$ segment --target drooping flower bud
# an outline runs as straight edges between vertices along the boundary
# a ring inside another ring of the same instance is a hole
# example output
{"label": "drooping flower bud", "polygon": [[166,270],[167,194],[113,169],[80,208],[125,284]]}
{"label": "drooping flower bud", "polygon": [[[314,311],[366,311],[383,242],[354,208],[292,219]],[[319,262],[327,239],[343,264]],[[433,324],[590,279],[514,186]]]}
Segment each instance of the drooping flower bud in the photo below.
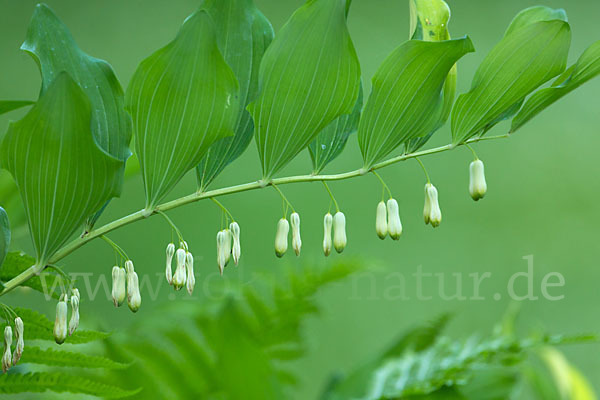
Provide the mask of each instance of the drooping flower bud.
{"label": "drooping flower bud", "polygon": [[383,240],[387,236],[388,232],[388,228],[387,213],[386,204],[382,201],[377,205],[376,218],[376,232],[379,238]]}
{"label": "drooping flower bud", "polygon": [[166,249],[166,266],[165,273],[167,281],[170,286],[172,283],[173,276],[172,271],[172,261],[175,251],[175,246],[173,243],[169,243]]}
{"label": "drooping flower bud", "polygon": [[224,232],[224,244],[222,248],[224,260],[225,260],[225,265],[226,267],[229,262],[231,257],[232,249],[232,235],[229,229],[226,229],[222,232]]}
{"label": "drooping flower bud", "polygon": [[78,289],[74,288],[72,291],[72,295],[70,300],[72,309],[72,313],[71,318],[68,325],[69,331],[69,335],[72,335],[79,325],[79,311],[80,295]]}
{"label": "drooping flower bud", "polygon": [[172,279],[172,284],[175,290],[179,290],[185,285],[186,279],[186,265],[185,267],[186,259],[186,251],[184,248],[180,248],[175,252],[176,262],[176,269]]}
{"label": "drooping flower bud", "polygon": [[56,315],[53,333],[54,333],[54,337],[57,344],[63,344],[67,336],[67,311],[68,313],[67,299],[66,295],[62,294],[56,308]]}
{"label": "drooping flower bud", "polygon": [[13,365],[16,365],[20,359],[24,350],[24,325],[22,319],[18,316],[15,320],[15,334],[17,342],[14,352],[12,356],[13,360]]}
{"label": "drooping flower bud", "polygon": [[440,225],[442,218],[441,210],[439,206],[437,189],[430,183],[425,184],[425,196],[424,219],[426,224],[430,224],[434,227],[438,227]]}
{"label": "drooping flower bud", "polygon": [[141,297],[139,287],[139,281],[137,273],[135,272],[133,264],[131,260],[125,261],[125,266],[127,274],[127,300],[129,308],[133,312],[137,312],[141,305]]}
{"label": "drooping flower bud", "polygon": [[126,295],[126,271],[122,268],[118,266],[114,266],[112,270],[112,297],[115,307],[119,307],[125,301]]}
{"label": "drooping flower bud", "polygon": [[192,254],[193,253],[187,252],[186,255],[186,288],[189,294],[192,295],[193,293],[194,288],[195,284],[194,265],[194,258]]}
{"label": "drooping flower bud", "polygon": [[2,359],[2,369],[5,374],[12,365],[12,356],[11,352],[12,338],[12,329],[10,325],[7,325],[4,330],[4,351]]}
{"label": "drooping flower bud", "polygon": [[324,229],[323,250],[325,256],[329,256],[331,252],[332,246],[332,228],[333,218],[331,214],[327,213],[324,217]]}
{"label": "drooping flower bud", "polygon": [[399,207],[397,201],[394,199],[389,199],[387,202],[388,226],[388,230],[391,238],[394,240],[399,240],[402,233],[402,226],[399,214]]}
{"label": "drooping flower bud", "polygon": [[484,167],[484,163],[478,159],[470,163],[470,178],[469,191],[472,198],[477,201],[485,196],[487,190],[487,186],[485,178]]}
{"label": "drooping flower bud", "polygon": [[237,265],[241,256],[240,230],[238,223],[234,221],[230,225],[230,230],[233,241],[232,254],[233,261]]}
{"label": "drooping flower bud", "polygon": [[345,216],[342,212],[338,211],[333,217],[333,224],[334,236],[333,241],[334,247],[339,254],[345,249],[347,243],[346,230],[346,221]]}
{"label": "drooping flower bud", "polygon": [[275,241],[275,253],[277,257],[281,258],[286,253],[288,246],[288,242],[289,224],[286,218],[281,218],[278,223]]}
{"label": "drooping flower bud", "polygon": [[302,244],[300,232],[300,218],[298,213],[295,212],[291,214],[290,218],[292,233],[292,247],[296,255],[299,256],[301,249]]}

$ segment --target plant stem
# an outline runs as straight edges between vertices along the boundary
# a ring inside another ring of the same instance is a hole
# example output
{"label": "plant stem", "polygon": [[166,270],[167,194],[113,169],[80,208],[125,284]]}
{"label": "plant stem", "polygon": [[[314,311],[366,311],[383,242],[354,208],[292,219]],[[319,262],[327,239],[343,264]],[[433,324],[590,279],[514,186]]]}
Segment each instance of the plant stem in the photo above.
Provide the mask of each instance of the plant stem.
{"label": "plant stem", "polygon": [[337,202],[332,192],[329,187],[325,181],[322,181],[322,182],[326,189],[330,197],[333,202],[336,209],[336,212],[339,212],[340,210]]}
{"label": "plant stem", "polygon": [[419,158],[416,158],[416,159],[420,165],[424,173],[427,180],[427,183],[431,183],[430,178],[426,169],[426,168],[423,163]]}
{"label": "plant stem", "polygon": [[[326,175],[303,175],[271,179],[265,186],[264,182],[258,181],[197,193],[192,194],[158,205],[148,216],[148,211],[144,209],[123,217],[93,230],[83,237],[78,237],[56,252],[53,257],[49,260],[49,264],[54,264],[87,243],[112,231],[154,215],[198,201],[205,199],[260,189],[270,185],[278,190],[277,185],[307,182],[330,181],[336,181],[350,179],[406,160],[448,151],[460,146],[481,141],[509,138],[509,134],[470,139],[463,143],[457,145],[451,144],[407,154],[401,155],[373,165],[369,170],[361,169],[338,174]],[[0,292],[0,296],[9,292],[43,270],[44,266],[34,265],[17,276],[4,284],[4,289]]]}

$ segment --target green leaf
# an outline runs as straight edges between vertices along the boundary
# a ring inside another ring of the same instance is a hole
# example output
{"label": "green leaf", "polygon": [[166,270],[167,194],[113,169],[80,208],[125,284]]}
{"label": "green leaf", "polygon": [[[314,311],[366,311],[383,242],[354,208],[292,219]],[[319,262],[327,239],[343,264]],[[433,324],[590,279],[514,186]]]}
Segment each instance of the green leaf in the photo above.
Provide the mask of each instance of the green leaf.
{"label": "green leaf", "polygon": [[68,392],[71,393],[86,394],[106,398],[119,398],[128,397],[135,394],[140,390],[134,391],[126,390],[109,384],[75,375],[68,374],[61,372],[32,372],[24,374],[17,373],[9,374],[3,374],[0,378],[0,393],[6,394],[27,393],[42,393],[48,390],[58,393]]}
{"label": "green leaf", "polygon": [[31,101],[17,101],[3,100],[1,101],[0,102],[0,115],[32,104],[35,102]]}
{"label": "green leaf", "polygon": [[[46,340],[54,342],[53,331],[53,323],[45,315],[33,310],[25,308],[15,308],[14,310],[17,315],[22,318],[25,327],[24,332],[25,340]],[[108,333],[98,331],[77,329],[72,335],[67,338],[66,342],[72,344],[82,344],[105,339],[111,335]]]}
{"label": "green leaf", "polygon": [[93,356],[82,353],[61,350],[59,351],[52,348],[43,349],[33,346],[27,346],[19,363],[25,363],[63,367],[97,368],[108,369],[123,369],[128,367],[128,364],[119,363],[108,358],[100,356]]}
{"label": "green leaf", "polygon": [[260,96],[247,107],[255,120],[255,137],[262,166],[263,180],[267,181],[313,141],[323,129],[341,115],[351,113],[357,101],[360,85],[360,68],[357,56],[346,25],[346,2],[341,0],[310,0],[297,10],[277,35],[265,54],[259,73]]}
{"label": "green leaf", "polygon": [[416,137],[428,134],[437,126],[444,110],[444,98],[441,94],[450,70],[461,57],[474,50],[471,40],[466,38],[437,42],[427,42],[416,40],[407,41],[392,52],[379,68],[373,79],[373,89],[365,107],[359,124],[358,133],[359,144],[364,160],[364,168],[368,169],[374,164],[381,160],[399,146]]}
{"label": "green leaf", "polygon": [[258,73],[263,55],[273,38],[274,33],[271,24],[255,5],[252,0],[208,0],[203,3],[202,7],[212,18],[217,29],[217,42],[225,60],[232,69],[236,76],[240,85],[240,102],[242,106],[238,113],[233,137],[226,137],[213,144],[197,169],[198,184],[201,190],[205,190],[210,184],[223,170],[226,166],[236,159],[246,150],[253,136],[254,126],[250,113],[244,108],[255,99],[258,92]]}
{"label": "green leaf", "polygon": [[476,72],[471,89],[468,93],[460,95],[452,112],[452,134],[455,145],[477,135],[482,135],[501,120],[508,118],[516,113],[525,97],[541,85],[565,70],[571,36],[569,24],[559,19],[539,21],[540,15],[525,10],[515,18],[505,37],[498,43],[486,57]]}
{"label": "green leaf", "polygon": [[567,22],[567,15],[564,9],[554,9],[544,6],[535,6],[522,10],[513,20],[504,35],[507,36],[526,26],[535,22],[544,21],[561,20]]}
{"label": "green leaf", "polygon": [[345,114],[340,116],[331,123],[322,131],[318,135],[312,143],[308,146],[313,166],[313,174],[319,174],[327,164],[340,155],[343,150],[350,135],[357,131],[363,104],[363,90],[361,85],[359,96],[354,107],[351,114]]}
{"label": "green leaf", "polygon": [[118,80],[110,65],[105,61],[90,56],[80,49],[66,26],[62,23],[48,6],[44,4],[38,4],[35,8],[27,33],[26,38],[20,49],[31,55],[39,66],[42,77],[42,85],[41,96],[47,91],[52,83],[62,71],[66,71],[69,75],[81,88],[89,100],[92,114],[91,127],[94,138],[99,147],[116,158],[124,162],[131,154],[128,147],[132,133],[131,119],[124,109],[124,93]]}
{"label": "green leaf", "polygon": [[2,267],[3,263],[8,252],[9,244],[10,246],[11,235],[10,226],[8,216],[4,208],[0,207],[0,267]]}
{"label": "green leaf", "polygon": [[[52,272],[46,270],[38,276],[34,276],[20,285],[29,287],[45,295],[47,299],[53,298],[57,299],[60,297],[62,280],[60,276]],[[24,253],[20,252],[11,252],[7,254],[4,265],[0,271],[0,281],[6,282],[14,278],[35,264],[35,259]]]}
{"label": "green leaf", "polygon": [[233,72],[226,63],[218,48],[215,27],[207,11],[199,10],[187,18],[174,40],[143,61],[134,74],[126,93],[126,105],[132,115],[134,123],[136,152],[139,159],[146,193],[146,210],[151,211],[169,192],[188,171],[196,167],[216,140],[232,135],[239,111],[239,90],[237,81]]}
{"label": "green leaf", "polygon": [[512,121],[511,132],[515,132],[530,120],[546,108],[561,98],[577,88],[600,74],[600,41],[597,41],[585,50],[577,62],[556,79],[552,86],[535,92],[526,102],[524,106]]}
{"label": "green leaf", "polygon": [[11,123],[0,147],[0,160],[16,181],[24,204],[36,253],[36,264],[43,267],[54,254],[84,222],[88,216],[99,210],[104,203],[118,194],[117,173],[122,167],[122,162],[100,149],[96,143],[91,130],[91,105],[85,94],[65,71],[58,75],[38,101],[21,121]]}

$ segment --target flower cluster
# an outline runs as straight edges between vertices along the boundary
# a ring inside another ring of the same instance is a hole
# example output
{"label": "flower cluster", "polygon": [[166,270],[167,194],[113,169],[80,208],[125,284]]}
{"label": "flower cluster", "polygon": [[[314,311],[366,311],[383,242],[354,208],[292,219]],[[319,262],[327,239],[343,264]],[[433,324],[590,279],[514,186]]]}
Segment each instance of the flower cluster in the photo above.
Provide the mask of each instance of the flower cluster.
{"label": "flower cluster", "polygon": [[[169,243],[166,249],[166,264],[165,273],[167,282],[176,290],[180,290],[185,286],[190,296],[193,292],[195,284],[194,263],[194,258],[192,254],[189,250],[187,242],[181,240],[179,248],[176,252],[174,243]],[[176,263],[175,274],[172,273],[172,266],[173,256],[175,256]]]}
{"label": "flower cluster", "polygon": [[241,255],[240,230],[239,224],[234,221],[230,223],[229,227],[218,232],[216,237],[217,249],[217,263],[220,274],[223,275],[224,269],[228,265],[231,258],[233,258],[234,264],[238,265]]}
{"label": "flower cluster", "polygon": [[120,307],[127,298],[128,308],[133,312],[137,312],[141,305],[141,297],[139,287],[139,279],[137,273],[135,272],[133,263],[130,259],[125,262],[125,268],[114,266],[112,270],[112,299],[115,307]]}
{"label": "flower cluster", "polygon": [[2,358],[2,370],[5,374],[13,365],[16,365],[21,358],[24,350],[24,325],[22,320],[19,316],[14,319],[16,344],[13,352],[11,352],[13,333],[12,327],[8,323],[5,327],[4,332],[4,350]]}
{"label": "flower cluster", "polygon": [[[53,333],[56,343],[60,344],[64,343],[68,335],[72,335],[79,326],[79,305],[81,300],[79,290],[75,288],[72,288],[70,299],[68,295],[63,293],[60,297],[56,307],[56,315]],[[70,302],[72,310],[71,318],[67,323],[68,313],[68,303]]]}

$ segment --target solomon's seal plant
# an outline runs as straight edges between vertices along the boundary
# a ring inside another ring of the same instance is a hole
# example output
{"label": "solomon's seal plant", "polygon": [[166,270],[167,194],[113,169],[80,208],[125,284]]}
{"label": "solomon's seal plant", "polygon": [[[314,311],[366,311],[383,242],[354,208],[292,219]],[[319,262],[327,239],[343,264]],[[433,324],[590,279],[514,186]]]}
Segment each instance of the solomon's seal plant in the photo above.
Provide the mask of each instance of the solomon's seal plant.
{"label": "solomon's seal plant", "polygon": [[[23,203],[34,254],[7,253],[10,240],[9,213],[0,207],[0,261],[4,275],[0,297],[22,285],[40,289],[38,278],[44,272],[70,287],[68,277],[57,264],[93,239],[102,238],[114,250],[117,261],[112,270],[112,300],[118,308],[125,300],[134,313],[142,306],[138,275],[127,252],[106,235],[124,226],[156,215],[166,220],[173,237],[166,250],[165,280],[177,290],[193,291],[196,280],[194,258],[184,237],[166,212],[200,200],[211,199],[222,212],[222,224],[217,230],[216,265],[222,275],[231,258],[237,266],[241,256],[240,226],[217,197],[270,187],[282,198],[283,214],[276,227],[275,254],[282,258],[287,251],[291,221],[292,247],[297,256],[301,252],[300,216],[280,187],[292,183],[322,182],[332,202],[324,218],[323,252],[327,257],[334,249],[340,254],[347,245],[346,217],[326,182],[376,176],[390,196],[376,207],[376,235],[399,240],[402,230],[398,202],[376,171],[408,159],[417,159],[426,174],[424,222],[438,228],[442,219],[437,190],[432,184],[422,158],[468,145],[485,141],[509,137],[547,107],[600,73],[600,41],[593,44],[567,69],[571,31],[565,12],[541,6],[525,9],[513,19],[501,40],[489,51],[478,68],[468,92],[456,96],[459,60],[476,50],[470,37],[451,38],[449,31],[450,8],[443,0],[410,0],[411,39],[397,45],[372,76],[372,91],[363,93],[360,63],[346,24],[351,0],[307,0],[275,35],[269,21],[250,0],[206,0],[183,23],[175,38],[141,62],[124,91],[109,64],[85,53],[50,8],[40,3],[35,9],[22,49],[35,59],[43,81],[37,101],[1,102],[0,113],[31,106],[25,117],[10,124],[0,143],[0,167],[10,172]],[[122,191],[126,168],[139,169],[145,192],[139,211],[97,227],[100,215]],[[261,165],[255,181],[222,188],[211,187],[216,176],[243,153],[254,137]],[[54,336],[57,344],[74,337],[79,321],[79,293],[64,287],[52,297],[58,298]],[[363,160],[356,170],[334,174],[321,173],[342,152],[351,134],[355,133]],[[278,174],[293,158],[308,148],[313,164],[311,174],[283,177]],[[487,190],[482,162],[476,157],[470,167],[469,191],[474,200],[482,199]],[[199,189],[184,197],[165,200],[186,173],[195,170]],[[424,148],[428,141],[449,119],[452,135],[447,146]],[[510,133],[487,137],[486,133],[502,120],[511,120]],[[10,365],[10,327],[6,327],[3,365]],[[137,161],[130,160],[132,137]],[[68,322],[68,301],[72,311]]]}

